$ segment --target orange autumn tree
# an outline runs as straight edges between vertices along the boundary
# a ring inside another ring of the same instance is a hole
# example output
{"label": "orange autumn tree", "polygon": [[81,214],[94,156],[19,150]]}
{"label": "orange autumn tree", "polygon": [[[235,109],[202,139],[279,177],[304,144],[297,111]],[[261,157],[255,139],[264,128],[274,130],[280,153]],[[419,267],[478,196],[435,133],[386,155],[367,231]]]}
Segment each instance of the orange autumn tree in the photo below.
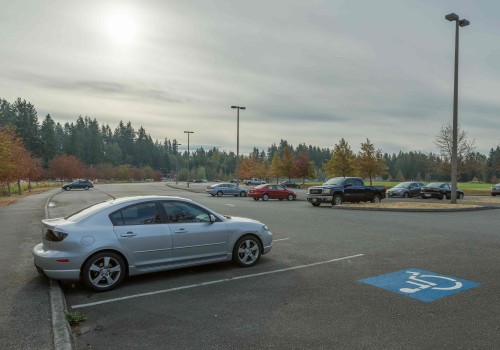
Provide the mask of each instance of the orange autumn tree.
{"label": "orange autumn tree", "polygon": [[0,127],[0,184],[7,186],[9,197],[11,194],[10,183],[17,181],[19,189],[19,194],[21,194],[20,187],[20,180],[27,178],[29,173],[30,159],[30,152],[25,148],[21,139],[17,137],[14,128],[8,126]]}
{"label": "orange autumn tree", "polygon": [[82,177],[84,169],[82,162],[74,156],[63,155],[57,157],[53,159],[49,162],[49,171],[51,175],[55,178],[72,180],[77,178]]}

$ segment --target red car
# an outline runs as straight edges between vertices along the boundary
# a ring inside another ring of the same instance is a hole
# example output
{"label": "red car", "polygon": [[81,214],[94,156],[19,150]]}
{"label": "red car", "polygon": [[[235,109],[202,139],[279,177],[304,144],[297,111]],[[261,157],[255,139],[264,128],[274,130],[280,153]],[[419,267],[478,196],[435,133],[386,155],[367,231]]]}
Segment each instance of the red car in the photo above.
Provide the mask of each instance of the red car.
{"label": "red car", "polygon": [[286,199],[290,201],[296,199],[296,193],[285,188],[279,185],[274,185],[265,184],[254,187],[248,190],[248,196],[253,197],[257,202],[261,197],[263,201],[267,201],[269,199],[277,199],[281,200]]}

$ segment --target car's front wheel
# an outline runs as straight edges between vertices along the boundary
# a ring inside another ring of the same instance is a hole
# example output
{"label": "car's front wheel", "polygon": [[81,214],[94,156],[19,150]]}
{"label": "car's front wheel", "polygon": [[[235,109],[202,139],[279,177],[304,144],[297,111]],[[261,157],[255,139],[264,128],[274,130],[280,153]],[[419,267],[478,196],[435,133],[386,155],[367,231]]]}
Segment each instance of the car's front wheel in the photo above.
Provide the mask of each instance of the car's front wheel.
{"label": "car's front wheel", "polygon": [[87,186],[84,187],[85,190],[89,190],[89,187]]}
{"label": "car's front wheel", "polygon": [[238,240],[234,247],[233,252],[233,261],[237,264],[242,267],[248,267],[252,266],[256,264],[260,258],[262,250],[261,244],[259,240],[253,236],[244,236]]}
{"label": "car's front wheel", "polygon": [[403,197],[404,198],[408,198],[409,197],[409,193],[408,192],[404,192]]}
{"label": "car's front wheel", "polygon": [[295,197],[291,194],[290,193],[287,197],[288,202],[289,201],[292,201],[294,198]]}
{"label": "car's front wheel", "polygon": [[224,194],[223,193],[222,191],[217,191],[217,196],[220,197]]}
{"label": "car's front wheel", "polygon": [[342,196],[337,194],[333,197],[333,201],[332,205],[341,205],[343,201],[343,200]]}
{"label": "car's front wheel", "polygon": [[381,202],[381,198],[380,195],[374,195],[374,196],[371,202],[374,203],[379,203]]}
{"label": "car's front wheel", "polygon": [[122,257],[116,253],[105,251],[94,255],[89,258],[84,265],[82,271],[82,278],[87,287],[99,292],[109,291],[117,287],[124,279],[126,272],[126,266]]}
{"label": "car's front wheel", "polygon": [[268,194],[264,194],[262,197],[263,202],[264,201],[268,201],[269,197],[269,195]]}
{"label": "car's front wheel", "polygon": [[63,188],[65,189],[63,190],[70,191],[71,189],[71,187],[67,186]]}

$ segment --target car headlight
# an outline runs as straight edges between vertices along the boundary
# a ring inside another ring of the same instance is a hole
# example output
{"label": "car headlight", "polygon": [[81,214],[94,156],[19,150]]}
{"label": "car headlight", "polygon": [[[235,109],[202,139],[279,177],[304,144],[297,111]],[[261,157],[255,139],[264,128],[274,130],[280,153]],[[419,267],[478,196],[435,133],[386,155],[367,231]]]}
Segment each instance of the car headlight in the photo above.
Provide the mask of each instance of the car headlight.
{"label": "car headlight", "polygon": [[331,192],[331,190],[329,189],[323,189],[322,192],[322,194],[330,194]]}

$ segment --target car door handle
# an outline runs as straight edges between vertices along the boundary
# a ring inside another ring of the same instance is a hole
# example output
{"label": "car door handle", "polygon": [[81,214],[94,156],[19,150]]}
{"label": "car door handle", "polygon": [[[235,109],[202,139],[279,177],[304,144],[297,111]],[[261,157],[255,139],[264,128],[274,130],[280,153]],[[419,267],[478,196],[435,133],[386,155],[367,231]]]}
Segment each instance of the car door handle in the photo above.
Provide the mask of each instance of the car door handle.
{"label": "car door handle", "polygon": [[186,229],[182,228],[178,230],[173,231],[175,232],[173,233],[187,233],[188,231]]}
{"label": "car door handle", "polygon": [[128,232],[120,235],[122,236],[120,237],[133,237],[137,235],[136,233],[132,232]]}

